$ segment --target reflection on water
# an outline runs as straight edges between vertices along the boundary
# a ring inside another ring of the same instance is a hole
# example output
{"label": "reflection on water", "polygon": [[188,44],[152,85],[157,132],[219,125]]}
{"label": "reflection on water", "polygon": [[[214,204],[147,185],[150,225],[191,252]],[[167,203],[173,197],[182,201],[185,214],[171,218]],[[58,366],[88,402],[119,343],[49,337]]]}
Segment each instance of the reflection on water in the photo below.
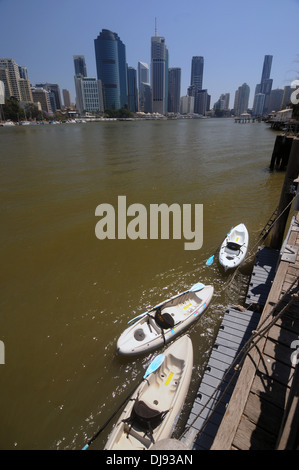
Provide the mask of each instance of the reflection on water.
{"label": "reflection on water", "polygon": [[[189,331],[194,347],[194,370],[188,401],[190,405],[223,315],[223,307],[230,303],[243,303],[251,266],[244,266],[228,289],[223,289],[228,278],[216,261],[210,268],[204,264],[232,226],[242,222],[248,227],[252,247],[261,228],[278,203],[283,176],[268,171],[276,134],[261,123],[238,125],[232,119],[207,120],[107,122],[72,125],[38,126],[1,129],[1,164],[0,168],[1,214],[1,257],[2,261],[0,338],[5,344],[5,365],[1,365],[1,420],[0,443],[2,449],[80,449],[114,411],[141,377],[153,354],[127,359],[115,355],[116,340],[132,317],[198,281],[215,285],[215,295],[212,304],[205,314]],[[203,247],[197,251],[185,251],[183,240],[98,240],[95,235],[96,218],[94,209],[104,202],[116,206],[118,195],[126,195],[127,204],[139,203],[147,207],[151,204],[203,204]],[[112,423],[93,446],[102,448]]]}

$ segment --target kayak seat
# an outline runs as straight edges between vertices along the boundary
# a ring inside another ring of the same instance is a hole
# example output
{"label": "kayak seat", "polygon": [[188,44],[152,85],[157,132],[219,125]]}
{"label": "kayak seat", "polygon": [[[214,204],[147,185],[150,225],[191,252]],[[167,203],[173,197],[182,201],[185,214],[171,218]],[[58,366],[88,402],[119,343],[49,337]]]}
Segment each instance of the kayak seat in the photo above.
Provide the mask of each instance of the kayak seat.
{"label": "kayak seat", "polygon": [[155,321],[157,324],[161,329],[166,329],[173,328],[175,323],[173,318],[172,315],[166,312],[165,311],[162,315],[161,308],[157,308],[155,315]]}
{"label": "kayak seat", "polygon": [[226,246],[229,249],[233,251],[240,251],[241,245],[237,244],[239,243],[232,242],[228,242]]}
{"label": "kayak seat", "polygon": [[143,431],[150,434],[152,441],[154,442],[152,435],[155,428],[160,425],[168,411],[161,411],[150,407],[143,401],[136,398],[134,405],[132,409],[130,417],[122,421],[125,423],[130,424],[130,428],[128,432],[128,435],[132,426],[135,425],[139,427]]}

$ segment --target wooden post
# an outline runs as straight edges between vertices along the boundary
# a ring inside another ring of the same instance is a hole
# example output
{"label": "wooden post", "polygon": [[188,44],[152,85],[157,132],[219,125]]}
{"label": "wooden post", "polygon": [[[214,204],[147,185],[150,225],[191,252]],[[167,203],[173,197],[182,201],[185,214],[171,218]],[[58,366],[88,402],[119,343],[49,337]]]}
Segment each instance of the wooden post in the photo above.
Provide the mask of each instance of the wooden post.
{"label": "wooden post", "polygon": [[272,155],[270,166],[270,170],[274,170],[275,167],[280,170],[285,170],[287,166],[290,152],[291,150],[293,138],[282,134],[277,135]]}
{"label": "wooden post", "polygon": [[[275,224],[272,230],[272,235],[270,243],[270,247],[276,249],[280,249],[282,244],[284,232],[290,209],[290,205],[287,210],[286,208],[291,201],[294,195],[291,193],[291,189],[294,179],[298,178],[299,170],[299,138],[293,138],[292,145],[289,157],[289,160],[287,168],[278,209],[278,216],[279,218]],[[286,211],[283,213],[284,209]]]}

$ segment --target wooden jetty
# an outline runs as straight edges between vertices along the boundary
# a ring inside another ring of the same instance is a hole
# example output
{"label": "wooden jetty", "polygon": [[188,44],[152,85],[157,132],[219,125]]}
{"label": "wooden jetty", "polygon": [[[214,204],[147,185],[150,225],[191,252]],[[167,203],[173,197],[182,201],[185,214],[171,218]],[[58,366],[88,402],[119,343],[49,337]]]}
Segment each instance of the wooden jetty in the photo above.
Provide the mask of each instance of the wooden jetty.
{"label": "wooden jetty", "polygon": [[293,449],[298,448],[299,442],[299,374],[298,369],[299,355],[297,349],[299,345],[299,305],[298,296],[299,288],[298,284],[299,268],[299,214],[293,220],[286,240],[278,267],[257,328],[261,332],[261,336],[256,336],[252,343],[252,348],[247,355],[223,418],[210,448],[214,450],[218,449],[225,450],[239,449],[244,450],[260,450]]}
{"label": "wooden jetty", "polygon": [[298,282],[299,268],[299,213],[293,220],[281,251],[265,247],[259,247],[256,257],[245,302],[246,308],[231,306],[226,307],[222,322],[186,426],[186,431],[195,433],[196,437],[193,443],[193,450],[268,450],[293,448],[299,446],[299,368],[296,363],[299,359],[299,302],[297,298],[299,290]]}
{"label": "wooden jetty", "polygon": [[253,124],[255,121],[262,122],[260,121],[262,120],[257,117],[253,117],[249,114],[248,113],[244,113],[239,116],[234,118],[236,124],[237,123],[242,123],[240,124],[248,123],[252,122]]}
{"label": "wooden jetty", "polygon": [[193,450],[209,450],[215,437],[227,407],[237,379],[239,371],[234,370],[234,364],[236,360],[240,361],[244,356],[242,349],[250,338],[257,326],[260,318],[260,313],[263,308],[273,279],[279,252],[267,247],[259,247],[253,268],[246,298],[246,308],[230,305],[225,309],[223,319],[201,382],[186,426],[198,435],[193,444]]}
{"label": "wooden jetty", "polygon": [[[299,449],[299,211],[298,197],[299,169],[299,138],[293,137],[289,155],[285,178],[279,203],[260,235],[259,243],[266,238],[271,230],[270,247],[258,247],[244,307],[228,306],[225,310],[222,323],[183,434],[180,439],[195,450],[258,450]],[[286,237],[284,235],[291,204],[297,215],[292,217]]]}
{"label": "wooden jetty", "polygon": [[272,119],[265,121],[270,124],[271,129],[278,131],[283,131],[287,134],[296,136],[299,132],[299,121],[295,120],[283,121],[279,121]]}

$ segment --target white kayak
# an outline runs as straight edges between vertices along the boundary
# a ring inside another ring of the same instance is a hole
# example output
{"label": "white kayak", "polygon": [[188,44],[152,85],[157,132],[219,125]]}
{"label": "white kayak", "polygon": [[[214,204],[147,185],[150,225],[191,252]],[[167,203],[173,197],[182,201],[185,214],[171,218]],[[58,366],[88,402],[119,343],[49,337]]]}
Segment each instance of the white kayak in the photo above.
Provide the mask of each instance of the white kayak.
{"label": "white kayak", "polygon": [[192,374],[193,360],[193,349],[191,339],[187,334],[171,344],[163,353],[164,360],[158,369],[143,380],[126,405],[111,433],[105,446],[105,450],[143,450],[148,449],[156,442],[171,437],[178,419],[188,391]]}
{"label": "white kayak", "polygon": [[219,254],[219,263],[223,266],[225,270],[237,267],[244,259],[246,255],[248,247],[249,239],[248,231],[245,225],[241,223],[233,228],[231,230],[223,242],[220,249]]}
{"label": "white kayak", "polygon": [[163,302],[152,309],[132,319],[129,323],[134,322],[120,336],[117,342],[117,353],[125,355],[134,355],[144,353],[162,346],[172,340],[199,318],[199,317],[208,306],[213,295],[213,286],[206,286],[198,282],[188,290],[177,295]]}

